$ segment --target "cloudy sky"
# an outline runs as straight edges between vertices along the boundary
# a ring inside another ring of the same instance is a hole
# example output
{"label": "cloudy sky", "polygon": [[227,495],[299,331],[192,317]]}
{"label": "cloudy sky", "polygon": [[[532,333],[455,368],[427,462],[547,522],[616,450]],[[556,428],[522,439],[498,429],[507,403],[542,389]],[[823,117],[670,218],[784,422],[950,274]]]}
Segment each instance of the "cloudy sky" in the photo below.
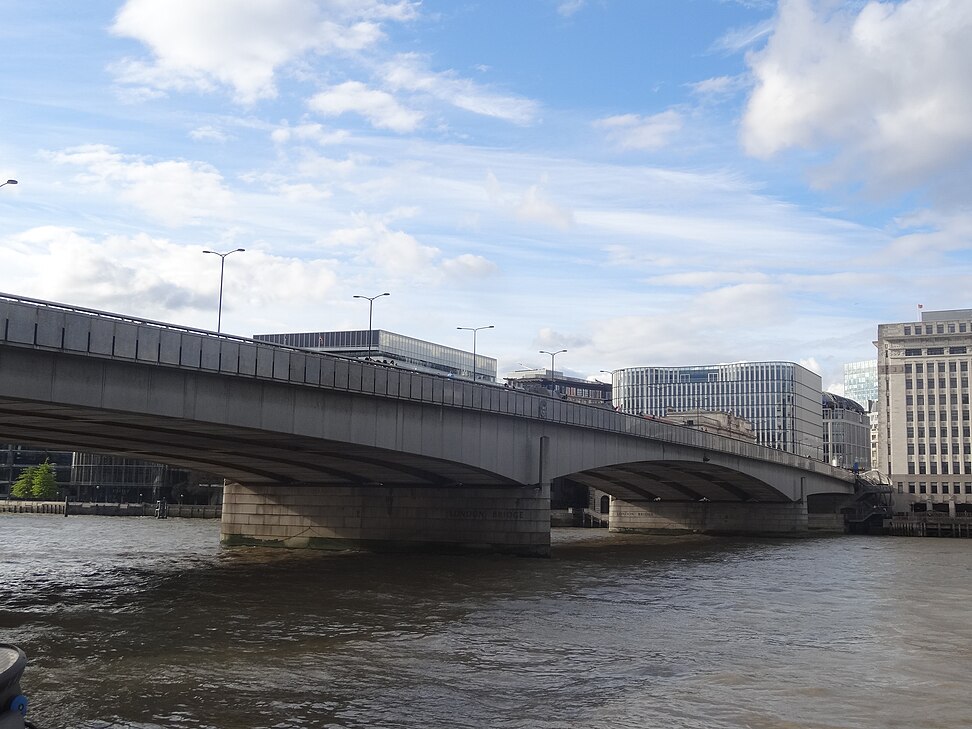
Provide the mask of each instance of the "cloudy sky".
{"label": "cloudy sky", "polygon": [[706,364],[742,360],[786,360],[807,364],[838,392],[843,363],[871,358],[877,323],[911,320],[917,310],[971,307],[972,4],[966,0],[319,0],[64,0],[3,4],[0,15],[3,54],[0,177],[20,180],[0,190],[0,291],[215,330],[220,260],[201,251],[247,249],[226,259],[223,330],[236,334],[366,328],[369,305],[353,296],[392,292],[374,305],[375,326],[469,350],[472,335],[455,327],[496,326],[478,337],[478,351],[498,358],[501,372],[550,363],[538,350],[560,350],[556,368],[582,377],[625,366]]}

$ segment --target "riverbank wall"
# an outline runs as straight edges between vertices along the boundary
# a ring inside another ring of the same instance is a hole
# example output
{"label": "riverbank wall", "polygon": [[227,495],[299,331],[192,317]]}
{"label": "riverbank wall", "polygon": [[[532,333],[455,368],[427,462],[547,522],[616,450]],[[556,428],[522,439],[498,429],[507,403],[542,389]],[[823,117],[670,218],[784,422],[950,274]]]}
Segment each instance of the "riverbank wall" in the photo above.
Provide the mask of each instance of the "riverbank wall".
{"label": "riverbank wall", "polygon": [[[157,504],[151,503],[107,503],[18,500],[0,500],[0,513],[37,514],[63,514],[67,511],[67,516],[123,516],[156,517]],[[221,518],[221,505],[195,505],[166,503],[166,516],[174,518],[194,518],[217,519]]]}

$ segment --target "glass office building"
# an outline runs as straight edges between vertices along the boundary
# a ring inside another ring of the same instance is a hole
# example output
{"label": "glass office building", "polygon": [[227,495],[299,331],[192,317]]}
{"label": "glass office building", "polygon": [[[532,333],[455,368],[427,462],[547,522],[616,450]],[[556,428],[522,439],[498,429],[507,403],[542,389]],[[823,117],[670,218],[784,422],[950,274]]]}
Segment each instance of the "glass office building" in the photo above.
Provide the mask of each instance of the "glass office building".
{"label": "glass office building", "polygon": [[337,354],[354,358],[372,358],[419,371],[491,382],[496,382],[497,364],[495,359],[477,353],[474,360],[474,353],[382,330],[355,330],[348,331],[313,332],[254,335],[253,339],[279,345]]}
{"label": "glass office building", "polygon": [[853,400],[862,406],[867,410],[872,402],[876,402],[878,395],[878,384],[877,359],[858,362],[848,363],[843,366],[843,374],[844,396]]}
{"label": "glass office building", "polygon": [[832,465],[863,472],[869,470],[871,458],[870,422],[866,410],[854,400],[834,394],[825,392],[822,397],[824,434],[823,438],[824,458]]}
{"label": "glass office building", "polygon": [[819,460],[823,459],[822,393],[820,376],[797,364],[786,362],[753,362],[704,366],[627,368],[613,372],[613,404],[624,412],[639,415],[664,416],[669,409],[675,412],[723,411],[747,420],[752,424],[759,444]]}

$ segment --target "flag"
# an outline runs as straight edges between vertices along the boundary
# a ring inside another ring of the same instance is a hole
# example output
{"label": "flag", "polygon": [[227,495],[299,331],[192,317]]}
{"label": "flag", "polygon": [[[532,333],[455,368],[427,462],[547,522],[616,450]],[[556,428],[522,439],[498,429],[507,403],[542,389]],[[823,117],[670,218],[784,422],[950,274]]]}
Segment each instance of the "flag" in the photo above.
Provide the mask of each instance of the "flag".
{"label": "flag", "polygon": [[922,309],[923,307],[923,305],[922,304],[918,304],[917,307],[918,309]]}

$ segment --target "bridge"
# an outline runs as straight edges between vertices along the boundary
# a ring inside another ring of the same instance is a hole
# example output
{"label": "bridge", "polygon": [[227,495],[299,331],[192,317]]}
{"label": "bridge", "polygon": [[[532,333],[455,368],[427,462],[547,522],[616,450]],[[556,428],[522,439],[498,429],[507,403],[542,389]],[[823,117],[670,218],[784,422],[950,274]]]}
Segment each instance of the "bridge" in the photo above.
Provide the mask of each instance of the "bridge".
{"label": "bridge", "polygon": [[479,549],[540,555],[550,552],[550,483],[556,478],[594,487],[614,496],[610,528],[623,531],[691,531],[785,534],[807,529],[807,502],[833,503],[854,493],[854,477],[842,469],[749,442],[496,385],[482,384],[78,307],[0,294],[0,440],[60,449],[108,453],[212,472],[225,478],[221,538],[226,545],[271,544],[295,547],[399,549]]}

